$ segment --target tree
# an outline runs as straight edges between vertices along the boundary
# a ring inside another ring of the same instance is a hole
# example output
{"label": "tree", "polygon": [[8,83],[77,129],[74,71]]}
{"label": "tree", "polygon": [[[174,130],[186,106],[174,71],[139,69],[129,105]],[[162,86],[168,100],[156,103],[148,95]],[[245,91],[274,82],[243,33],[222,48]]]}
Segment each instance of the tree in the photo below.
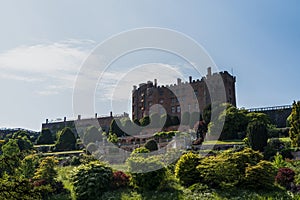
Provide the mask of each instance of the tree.
{"label": "tree", "polygon": [[245,110],[240,110],[233,106],[233,105],[226,103],[223,104],[220,104],[216,105],[216,106],[212,112],[216,114],[217,119],[213,119],[211,123],[210,121],[209,128],[209,134],[212,135],[218,136],[219,133],[214,131],[215,127],[216,127],[220,126],[219,122],[225,121],[224,122],[223,130],[219,136],[219,140],[227,140],[238,139],[239,137],[238,133],[243,132],[245,132],[247,127],[248,121]]}
{"label": "tree", "polygon": [[105,164],[98,161],[94,161],[87,164],[81,165],[75,168],[72,172],[71,176],[71,180],[73,183],[74,187],[74,191],[76,195],[76,199],[80,200],[93,199],[98,199],[102,196],[104,192],[108,191],[112,183],[113,173],[112,169],[108,166]]}
{"label": "tree", "polygon": [[52,134],[50,130],[47,127],[46,129],[42,129],[42,130],[37,140],[37,143],[38,145],[43,144],[52,144],[54,143],[54,139]]}
{"label": "tree", "polygon": [[8,174],[9,175],[14,175],[16,170],[19,166],[21,161],[20,158],[20,150],[16,140],[14,139],[10,139],[7,143],[3,145],[1,149],[2,151],[2,155],[0,155],[0,177],[2,177],[4,173]]}
{"label": "tree", "polygon": [[146,148],[150,151],[152,151],[150,152],[158,150],[158,145],[156,141],[152,139],[152,140],[147,141],[145,145],[145,149]]}
{"label": "tree", "polygon": [[121,123],[119,119],[113,119],[110,125],[110,128],[109,132],[110,136],[112,134],[116,134],[118,138],[119,137],[124,136],[125,134],[121,128],[120,129],[119,124],[121,127]]}
{"label": "tree", "polygon": [[2,152],[3,156],[12,156],[16,155],[20,153],[20,149],[18,145],[17,140],[13,139],[10,139],[7,143],[2,146]]}
{"label": "tree", "polygon": [[170,115],[166,114],[162,114],[164,115],[161,115],[160,119],[160,123],[161,127],[166,127],[164,128],[172,126],[172,123]]}
{"label": "tree", "polygon": [[51,184],[55,182],[55,179],[57,175],[57,170],[56,172],[55,168],[58,162],[54,157],[47,157],[43,159],[38,168],[36,172],[35,173],[34,179],[37,180],[42,180],[46,181],[47,184]]}
{"label": "tree", "polygon": [[267,125],[271,124],[270,123],[270,120],[268,116],[268,115],[265,114],[265,113],[249,112],[251,113],[247,113],[247,115],[246,115],[250,124],[250,122],[259,121]]}
{"label": "tree", "polygon": [[91,126],[87,128],[84,133],[83,138],[83,142],[85,146],[86,144],[86,146],[91,143],[96,143],[97,140],[98,142],[102,141],[102,136],[101,134],[95,126]]}
{"label": "tree", "polygon": [[25,157],[21,162],[20,170],[22,174],[24,177],[29,179],[33,177],[35,172],[36,166],[37,168],[38,162],[39,160],[37,155],[29,155]]}
{"label": "tree", "polygon": [[141,126],[146,126],[150,124],[150,117],[148,116],[144,116],[146,117],[143,117],[140,121]]}
{"label": "tree", "polygon": [[66,127],[58,134],[58,139],[55,145],[55,150],[58,151],[63,151],[72,150],[76,149],[76,139],[74,134],[71,130],[70,128]]}
{"label": "tree", "polygon": [[294,102],[292,106],[292,110],[291,114],[289,118],[290,119],[290,123],[291,127],[289,133],[291,140],[292,146],[295,147],[300,147],[300,101],[296,102]]}
{"label": "tree", "polygon": [[265,146],[267,146],[268,134],[267,127],[265,126],[267,125],[262,122],[258,121],[254,121],[254,122],[249,123],[247,129],[247,136],[250,147],[254,150],[258,150],[262,152],[263,151]]}

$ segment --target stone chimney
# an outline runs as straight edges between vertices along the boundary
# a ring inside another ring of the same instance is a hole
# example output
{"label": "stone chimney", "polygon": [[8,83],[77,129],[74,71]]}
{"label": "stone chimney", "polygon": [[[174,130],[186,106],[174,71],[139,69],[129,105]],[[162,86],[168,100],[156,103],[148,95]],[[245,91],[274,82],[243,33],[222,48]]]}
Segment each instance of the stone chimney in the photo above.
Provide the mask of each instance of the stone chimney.
{"label": "stone chimney", "polygon": [[192,76],[189,76],[189,83],[192,83]]}
{"label": "stone chimney", "polygon": [[48,121],[50,120],[46,119],[46,124],[48,124]]}
{"label": "stone chimney", "polygon": [[110,117],[113,117],[112,110],[110,113]]}
{"label": "stone chimney", "polygon": [[212,75],[211,67],[208,67],[207,70],[207,75],[208,77]]}
{"label": "stone chimney", "polygon": [[64,122],[66,122],[66,117],[64,117]]}
{"label": "stone chimney", "polygon": [[177,85],[180,85],[181,83],[181,79],[179,78],[177,78]]}
{"label": "stone chimney", "polygon": [[81,115],[78,115],[78,120],[81,120]]}
{"label": "stone chimney", "polygon": [[154,87],[157,87],[157,79],[154,79]]}
{"label": "stone chimney", "polygon": [[97,113],[95,113],[95,117],[97,120]]}

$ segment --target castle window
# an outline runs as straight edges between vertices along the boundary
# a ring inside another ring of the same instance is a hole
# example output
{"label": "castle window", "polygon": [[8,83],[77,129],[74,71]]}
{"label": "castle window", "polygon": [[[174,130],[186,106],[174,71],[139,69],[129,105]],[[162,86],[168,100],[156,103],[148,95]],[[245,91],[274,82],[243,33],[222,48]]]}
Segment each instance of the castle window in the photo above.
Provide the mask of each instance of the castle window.
{"label": "castle window", "polygon": [[173,105],[171,108],[171,112],[174,113],[175,113],[175,107]]}
{"label": "castle window", "polygon": [[198,97],[199,93],[198,95],[198,90],[194,90],[195,96]]}
{"label": "castle window", "polygon": [[162,96],[163,94],[163,90],[161,88],[159,91],[159,95]]}
{"label": "castle window", "polygon": [[171,98],[171,102],[172,104],[176,103],[176,98]]}
{"label": "castle window", "polygon": [[180,113],[181,111],[180,106],[177,106],[176,109],[177,113]]}

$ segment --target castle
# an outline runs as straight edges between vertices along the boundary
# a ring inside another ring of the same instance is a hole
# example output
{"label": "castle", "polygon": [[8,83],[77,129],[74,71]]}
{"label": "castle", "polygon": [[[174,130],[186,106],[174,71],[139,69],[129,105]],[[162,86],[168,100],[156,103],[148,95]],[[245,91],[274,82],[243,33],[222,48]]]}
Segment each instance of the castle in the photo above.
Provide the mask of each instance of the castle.
{"label": "castle", "polygon": [[[151,81],[144,83],[139,84],[139,87],[133,85],[132,98],[132,119],[140,119],[150,114],[149,112],[152,105],[157,104],[162,106],[157,107],[155,111],[159,114],[163,114],[165,108],[166,113],[172,116],[176,116],[180,118],[181,112],[186,111],[191,113],[191,112],[199,110],[200,112],[204,110],[205,107],[211,103],[210,93],[206,84],[212,81],[214,85],[218,85],[218,77],[221,75],[224,85],[226,98],[226,102],[236,106],[236,96],[235,87],[236,77],[232,76],[226,71],[212,74],[210,66],[207,70],[207,75],[199,80],[193,80],[191,76],[189,78],[189,82],[182,82],[182,80],[178,78],[177,80],[177,84],[159,86],[157,83],[157,79],[154,80],[154,83]],[[188,89],[191,86],[192,90]]]}

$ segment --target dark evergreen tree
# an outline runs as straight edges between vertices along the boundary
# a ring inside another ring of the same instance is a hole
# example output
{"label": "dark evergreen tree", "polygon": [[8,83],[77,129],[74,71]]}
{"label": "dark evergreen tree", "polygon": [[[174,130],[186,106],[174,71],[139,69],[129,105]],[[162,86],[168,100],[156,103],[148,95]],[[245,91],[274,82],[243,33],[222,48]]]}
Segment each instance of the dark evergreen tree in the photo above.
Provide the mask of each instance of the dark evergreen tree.
{"label": "dark evergreen tree", "polygon": [[84,145],[88,145],[90,143],[96,143],[96,141],[101,142],[102,140],[102,135],[98,130],[96,127],[92,126],[91,126],[87,128],[84,133],[83,137],[83,141]]}
{"label": "dark evergreen tree", "polygon": [[250,147],[254,150],[264,151],[264,147],[267,146],[268,135],[267,126],[262,122],[259,121],[249,122],[247,129],[247,136]]}
{"label": "dark evergreen tree", "polygon": [[65,127],[58,135],[58,139],[55,145],[55,150],[58,151],[63,151],[72,150],[76,149],[76,139],[74,134],[69,127]]}
{"label": "dark evergreen tree", "polygon": [[158,145],[156,141],[152,139],[152,140],[147,141],[145,145],[145,148],[149,150],[150,152],[158,150]]}
{"label": "dark evergreen tree", "polygon": [[148,116],[144,116],[146,117],[143,117],[140,121],[141,126],[146,126],[150,124],[150,117]]}
{"label": "dark evergreen tree", "polygon": [[126,135],[123,130],[119,127],[120,124],[120,126],[122,125],[119,119],[113,119],[110,125],[109,135],[110,134],[116,134],[118,138],[119,137]]}
{"label": "dark evergreen tree", "polygon": [[292,108],[292,112],[289,118],[291,127],[289,133],[291,139],[292,145],[292,146],[296,147],[300,147],[300,101],[296,102],[294,102]]}
{"label": "dark evergreen tree", "polygon": [[43,144],[52,144],[54,143],[54,139],[52,134],[50,130],[47,127],[46,129],[42,129],[42,130],[37,140],[37,143],[38,145]]}

